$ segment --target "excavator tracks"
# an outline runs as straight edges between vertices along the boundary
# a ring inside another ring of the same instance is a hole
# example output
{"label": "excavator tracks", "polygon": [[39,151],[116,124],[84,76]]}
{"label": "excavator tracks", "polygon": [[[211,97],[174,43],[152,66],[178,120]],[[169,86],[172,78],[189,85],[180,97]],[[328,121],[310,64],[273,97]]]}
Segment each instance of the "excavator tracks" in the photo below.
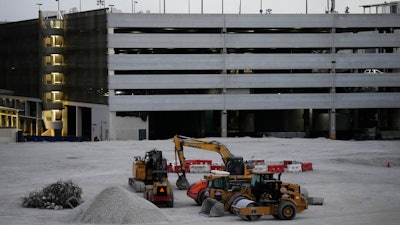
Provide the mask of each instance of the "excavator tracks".
{"label": "excavator tracks", "polygon": [[137,180],[133,178],[129,178],[129,185],[133,191],[139,193],[143,193],[145,190],[145,183],[142,181]]}

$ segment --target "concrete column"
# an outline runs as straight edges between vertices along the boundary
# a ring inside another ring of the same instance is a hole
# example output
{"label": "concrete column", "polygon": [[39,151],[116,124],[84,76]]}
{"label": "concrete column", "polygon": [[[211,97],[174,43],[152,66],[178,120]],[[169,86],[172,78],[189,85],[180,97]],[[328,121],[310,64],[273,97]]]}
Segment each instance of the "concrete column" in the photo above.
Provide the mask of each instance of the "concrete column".
{"label": "concrete column", "polygon": [[35,127],[36,125],[35,135],[39,135],[41,132],[40,128],[39,127],[39,123],[40,125],[39,121],[41,118],[42,113],[41,111],[41,107],[39,110],[40,105],[39,102],[36,102],[36,117],[35,121],[36,121]]}
{"label": "concrete column", "polygon": [[331,49],[332,59],[331,63],[332,65],[331,73],[332,77],[332,83],[331,94],[333,103],[333,107],[334,108],[330,109],[329,116],[330,120],[329,131],[329,138],[333,140],[337,139],[336,138],[336,89],[336,49],[334,39],[335,41],[335,35],[336,31],[335,26],[335,22],[333,19],[333,23],[331,31],[332,41],[331,45],[332,45]]}
{"label": "concrete column", "polygon": [[227,137],[227,112],[226,110],[222,110],[221,113],[221,137]]}
{"label": "concrete column", "polygon": [[329,133],[329,138],[333,140],[337,139],[336,138],[336,113],[334,109],[331,109],[329,115],[330,120]]}
{"label": "concrete column", "polygon": [[82,109],[80,107],[76,106],[76,122],[75,120],[76,124],[76,136],[82,136]]}
{"label": "concrete column", "polygon": [[115,122],[116,116],[116,112],[109,112],[109,139],[111,140],[115,140],[117,139],[116,132]]}

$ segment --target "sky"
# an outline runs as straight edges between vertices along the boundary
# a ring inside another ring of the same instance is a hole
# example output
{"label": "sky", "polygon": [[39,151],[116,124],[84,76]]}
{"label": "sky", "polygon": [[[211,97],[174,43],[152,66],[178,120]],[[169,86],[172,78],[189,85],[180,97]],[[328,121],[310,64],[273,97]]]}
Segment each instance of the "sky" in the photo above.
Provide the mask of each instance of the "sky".
{"label": "sky", "polygon": [[[201,13],[201,2],[203,2],[203,13],[207,14],[210,13],[216,14],[222,13],[222,2],[224,14],[235,14],[240,12],[243,14],[259,14],[261,6],[264,12],[268,9],[272,9],[271,14],[302,14],[306,13],[306,2],[307,4],[308,13],[325,13],[329,0],[102,0],[106,3],[102,7],[110,8],[111,4],[115,13],[117,9],[124,13],[141,12],[160,13],[164,13],[164,1],[165,3],[165,13]],[[57,11],[59,4],[60,10],[68,12],[75,7],[77,11],[85,11],[99,9],[98,0],[59,0],[59,2],[55,0],[0,0],[0,21],[18,21],[38,18],[39,6],[42,11]],[[384,0],[336,0],[336,6],[335,8],[338,13],[343,13],[348,5],[350,13],[363,13],[363,9],[360,5],[378,4],[386,1]],[[132,2],[136,2],[133,7]]]}

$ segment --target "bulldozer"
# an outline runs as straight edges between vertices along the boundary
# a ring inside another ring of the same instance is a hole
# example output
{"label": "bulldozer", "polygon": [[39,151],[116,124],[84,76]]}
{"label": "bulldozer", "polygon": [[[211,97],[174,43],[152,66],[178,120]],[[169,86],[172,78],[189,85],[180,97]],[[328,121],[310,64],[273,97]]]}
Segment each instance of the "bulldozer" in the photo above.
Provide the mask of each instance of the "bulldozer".
{"label": "bulldozer", "polygon": [[[215,178],[224,183],[219,188],[215,186],[209,186],[207,189],[208,198],[204,200],[200,213],[209,214],[212,212],[218,212],[229,211],[237,215],[241,218],[248,221],[253,221],[258,219],[263,215],[271,215],[275,218],[283,220],[290,220],[295,218],[296,214],[308,209],[307,197],[302,193],[300,185],[282,182],[279,174],[278,178],[274,178],[274,173],[268,172],[253,172],[250,183],[244,183],[245,185],[239,186],[228,179]],[[222,216],[222,214],[212,216]]]}
{"label": "bulldozer", "polygon": [[128,180],[129,185],[135,192],[142,193],[143,191],[143,196],[148,200],[158,206],[164,205],[168,207],[173,207],[173,201],[174,201],[172,188],[168,180],[167,166],[167,162],[165,158],[163,158],[161,151],[154,149],[145,153],[145,157],[134,157],[134,160],[132,168],[132,176]]}

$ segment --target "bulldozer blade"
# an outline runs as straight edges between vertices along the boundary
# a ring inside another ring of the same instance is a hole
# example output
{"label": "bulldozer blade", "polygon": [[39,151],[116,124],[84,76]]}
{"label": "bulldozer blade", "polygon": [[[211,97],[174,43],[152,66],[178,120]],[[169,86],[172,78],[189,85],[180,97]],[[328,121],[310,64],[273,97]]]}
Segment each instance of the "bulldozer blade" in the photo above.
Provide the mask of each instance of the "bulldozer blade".
{"label": "bulldozer blade", "polygon": [[308,204],[311,205],[323,205],[324,202],[324,198],[322,197],[308,197],[307,200]]}
{"label": "bulldozer blade", "polygon": [[201,209],[199,213],[202,214],[207,215],[211,217],[217,217],[224,216],[225,211],[224,210],[224,204],[214,199],[208,198],[203,201],[203,203]]}
{"label": "bulldozer blade", "polygon": [[225,211],[224,208],[224,204],[220,202],[218,202],[211,208],[209,216],[212,217],[219,217],[224,216]]}
{"label": "bulldozer blade", "polygon": [[176,185],[179,190],[187,190],[189,186],[189,183],[185,176],[181,175],[179,176],[178,177],[178,178],[176,182]]}

